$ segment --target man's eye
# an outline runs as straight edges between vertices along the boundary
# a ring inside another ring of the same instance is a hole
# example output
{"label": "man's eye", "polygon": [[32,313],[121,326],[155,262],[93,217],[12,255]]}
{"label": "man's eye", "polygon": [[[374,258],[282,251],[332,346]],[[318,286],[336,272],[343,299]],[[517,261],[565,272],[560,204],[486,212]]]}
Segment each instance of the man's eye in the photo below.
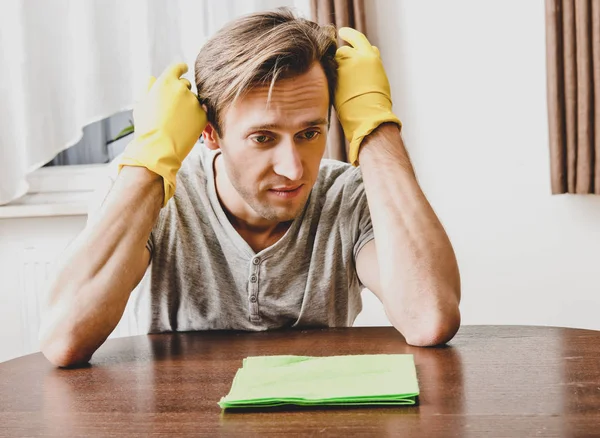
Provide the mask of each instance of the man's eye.
{"label": "man's eye", "polygon": [[252,139],[256,142],[262,144],[267,143],[270,139],[271,138],[265,135],[258,135],[260,136],[256,136]]}
{"label": "man's eye", "polygon": [[316,138],[320,134],[319,131],[315,130],[311,131],[307,131],[303,133],[302,137],[306,140],[312,140]]}

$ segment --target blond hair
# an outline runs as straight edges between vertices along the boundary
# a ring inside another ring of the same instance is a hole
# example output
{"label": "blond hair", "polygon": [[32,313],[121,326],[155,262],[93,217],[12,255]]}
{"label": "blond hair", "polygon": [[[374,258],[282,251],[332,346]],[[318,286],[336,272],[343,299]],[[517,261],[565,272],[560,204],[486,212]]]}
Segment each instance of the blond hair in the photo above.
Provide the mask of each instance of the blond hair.
{"label": "blond hair", "polygon": [[277,80],[304,74],[315,62],[319,62],[326,76],[329,90],[330,103],[332,103],[337,81],[337,64],[335,60],[337,45],[335,28],[330,25],[323,26],[303,18],[298,17],[288,8],[279,8],[272,11],[251,14],[232,21],[213,36],[201,49],[195,64],[195,79],[200,100],[207,108],[208,121],[212,123],[219,136],[223,133],[220,116],[225,108],[233,103],[246,92],[257,86],[269,86],[269,97],[273,86]]}

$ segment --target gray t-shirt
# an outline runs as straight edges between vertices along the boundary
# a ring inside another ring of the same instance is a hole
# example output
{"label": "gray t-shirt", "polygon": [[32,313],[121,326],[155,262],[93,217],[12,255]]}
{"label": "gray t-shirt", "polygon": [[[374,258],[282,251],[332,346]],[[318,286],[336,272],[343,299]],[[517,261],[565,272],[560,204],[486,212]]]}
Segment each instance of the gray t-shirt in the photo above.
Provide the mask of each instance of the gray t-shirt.
{"label": "gray t-shirt", "polygon": [[360,169],[341,162],[327,159],[322,160],[318,177],[303,211],[292,223],[286,234],[273,245],[256,254],[237,232],[227,218],[218,199],[215,187],[213,163],[217,153],[199,143],[186,159],[177,177],[177,188],[174,196],[162,210],[150,236],[148,247],[152,255],[150,270],[149,295],[145,297],[150,311],[149,332],[233,329],[256,331],[289,327],[324,327],[351,326],[362,307],[361,296],[362,287],[356,272],[355,259],[362,247],[374,237],[368,206]]}

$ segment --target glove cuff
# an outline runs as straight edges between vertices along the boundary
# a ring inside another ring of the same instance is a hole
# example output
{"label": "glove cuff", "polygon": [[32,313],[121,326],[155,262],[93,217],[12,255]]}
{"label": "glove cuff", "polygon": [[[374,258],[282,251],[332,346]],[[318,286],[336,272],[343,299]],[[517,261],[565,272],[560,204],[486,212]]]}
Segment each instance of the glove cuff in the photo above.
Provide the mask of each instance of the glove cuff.
{"label": "glove cuff", "polygon": [[378,114],[377,118],[373,118],[363,121],[359,127],[355,131],[355,133],[350,142],[348,158],[350,163],[355,167],[359,165],[358,158],[361,144],[364,138],[382,124],[389,122],[396,123],[401,130],[402,124],[395,114],[391,113],[384,113]]}
{"label": "glove cuff", "polygon": [[[174,194],[176,187],[176,175],[180,168],[182,163],[175,155],[175,148],[173,142],[167,137],[157,132],[153,132],[141,136],[133,140],[126,148],[122,157],[119,162],[118,169],[119,173],[124,166],[144,167],[158,175],[162,176],[164,185],[164,195],[163,208]],[[155,155],[156,151],[168,151],[171,153],[164,155]]]}

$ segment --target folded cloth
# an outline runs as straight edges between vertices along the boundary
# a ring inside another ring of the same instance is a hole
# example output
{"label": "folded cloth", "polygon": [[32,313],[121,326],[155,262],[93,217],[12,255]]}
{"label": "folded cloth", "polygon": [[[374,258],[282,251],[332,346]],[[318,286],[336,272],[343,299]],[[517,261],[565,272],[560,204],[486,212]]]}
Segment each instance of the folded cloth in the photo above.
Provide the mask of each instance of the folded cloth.
{"label": "folded cloth", "polygon": [[267,356],[249,357],[244,359],[242,368],[237,371],[229,394],[221,399],[219,403],[222,409],[233,408],[268,407],[290,404],[308,406],[343,405],[415,405],[419,390],[413,356],[408,354],[379,355],[356,355],[321,357],[291,356]]}

